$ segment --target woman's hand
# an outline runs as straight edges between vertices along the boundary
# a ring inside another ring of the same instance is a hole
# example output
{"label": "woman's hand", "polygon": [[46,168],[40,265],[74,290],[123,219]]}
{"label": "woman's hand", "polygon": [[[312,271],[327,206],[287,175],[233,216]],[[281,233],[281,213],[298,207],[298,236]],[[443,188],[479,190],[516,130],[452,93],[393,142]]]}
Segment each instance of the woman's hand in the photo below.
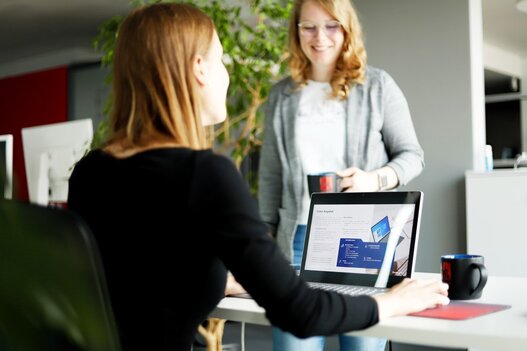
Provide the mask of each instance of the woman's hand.
{"label": "woman's hand", "polygon": [[228,274],[227,279],[225,290],[225,294],[226,296],[238,294],[246,293],[246,290],[237,282],[232,274]]}
{"label": "woman's hand", "polygon": [[379,190],[379,186],[378,177],[376,172],[366,172],[356,167],[351,167],[344,170],[336,172],[339,177],[343,178],[340,180],[340,184],[342,191],[349,192],[373,192]]}
{"label": "woman's hand", "polygon": [[449,304],[448,293],[448,285],[439,281],[431,279],[413,280],[407,278],[400,283],[396,285],[384,294],[373,296],[378,305],[379,315],[379,320],[394,316],[398,316],[421,311],[425,309]]}

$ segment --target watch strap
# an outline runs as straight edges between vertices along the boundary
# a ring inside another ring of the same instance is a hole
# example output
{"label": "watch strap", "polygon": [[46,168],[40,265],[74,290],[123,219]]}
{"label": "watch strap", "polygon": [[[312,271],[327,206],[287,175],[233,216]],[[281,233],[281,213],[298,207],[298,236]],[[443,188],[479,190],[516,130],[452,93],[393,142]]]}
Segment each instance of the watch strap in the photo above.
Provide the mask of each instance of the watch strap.
{"label": "watch strap", "polygon": [[383,191],[387,189],[388,187],[387,175],[382,172],[378,171],[377,170],[378,183],[379,191]]}

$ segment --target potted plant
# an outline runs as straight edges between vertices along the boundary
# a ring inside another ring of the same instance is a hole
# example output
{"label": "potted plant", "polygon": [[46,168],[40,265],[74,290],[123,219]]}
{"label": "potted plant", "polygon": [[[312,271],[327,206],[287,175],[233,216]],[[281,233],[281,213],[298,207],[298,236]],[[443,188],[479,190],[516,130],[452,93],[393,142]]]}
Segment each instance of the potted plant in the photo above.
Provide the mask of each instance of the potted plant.
{"label": "potted plant", "polygon": [[[230,83],[227,106],[229,118],[222,124],[212,127],[209,135],[214,138],[216,151],[230,156],[251,186],[253,194],[258,190],[255,175],[256,167],[250,163],[257,154],[262,143],[263,127],[263,117],[260,106],[265,102],[272,84],[285,75],[286,67],[287,23],[292,4],[292,0],[255,0],[238,4],[229,4],[224,0],[191,0],[186,2],[194,4],[212,17],[224,49],[226,66],[230,75]],[[118,28],[124,16],[115,16],[104,23],[94,41],[95,48],[102,51],[103,55],[101,65],[111,67]],[[98,145],[105,139],[107,123],[105,119],[98,127],[93,144]],[[131,7],[158,2],[159,0],[131,0]],[[105,108],[106,116],[111,109],[111,96]],[[107,80],[111,81],[111,72]]]}

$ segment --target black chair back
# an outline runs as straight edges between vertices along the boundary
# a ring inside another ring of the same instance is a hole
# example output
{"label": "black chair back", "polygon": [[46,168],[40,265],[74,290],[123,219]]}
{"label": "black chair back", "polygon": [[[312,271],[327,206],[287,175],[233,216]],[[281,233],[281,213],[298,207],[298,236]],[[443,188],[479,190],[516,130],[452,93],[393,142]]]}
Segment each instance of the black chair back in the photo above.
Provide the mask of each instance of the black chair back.
{"label": "black chair back", "polygon": [[117,351],[121,349],[97,246],[88,227],[78,216],[66,210],[43,207],[11,200],[0,200],[0,350],[84,350]]}

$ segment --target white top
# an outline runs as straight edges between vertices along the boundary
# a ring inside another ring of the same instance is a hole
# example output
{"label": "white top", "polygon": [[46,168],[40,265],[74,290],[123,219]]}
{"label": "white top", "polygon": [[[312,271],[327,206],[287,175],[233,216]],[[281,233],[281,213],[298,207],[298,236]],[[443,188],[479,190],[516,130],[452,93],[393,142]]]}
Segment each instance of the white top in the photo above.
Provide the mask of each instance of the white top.
{"label": "white top", "polygon": [[304,191],[299,213],[297,220],[299,224],[307,224],[310,199],[307,182],[307,173],[334,172],[346,168],[345,157],[345,147],[346,109],[345,102],[331,97],[331,87],[329,83],[309,80],[307,86],[303,88],[296,117],[295,129],[296,133],[296,146],[303,172]]}

